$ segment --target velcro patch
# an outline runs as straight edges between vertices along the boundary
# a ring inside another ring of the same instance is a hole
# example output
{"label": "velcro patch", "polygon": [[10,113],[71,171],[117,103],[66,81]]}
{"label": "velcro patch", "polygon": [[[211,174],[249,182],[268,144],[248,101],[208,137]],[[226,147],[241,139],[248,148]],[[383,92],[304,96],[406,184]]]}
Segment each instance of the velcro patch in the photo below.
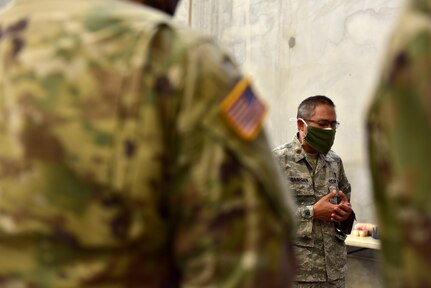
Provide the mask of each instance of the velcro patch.
{"label": "velcro patch", "polygon": [[239,136],[245,140],[250,141],[256,138],[262,127],[262,123],[267,111],[266,105],[255,95],[251,87],[250,81],[246,79],[241,79],[229,94],[223,101],[220,106],[221,113],[228,124]]}

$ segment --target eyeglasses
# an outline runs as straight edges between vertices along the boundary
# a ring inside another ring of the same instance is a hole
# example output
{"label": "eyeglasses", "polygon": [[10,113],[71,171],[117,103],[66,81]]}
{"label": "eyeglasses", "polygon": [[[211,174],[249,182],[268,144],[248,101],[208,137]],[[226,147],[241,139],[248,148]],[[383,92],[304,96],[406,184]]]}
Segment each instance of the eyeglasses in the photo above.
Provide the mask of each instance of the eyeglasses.
{"label": "eyeglasses", "polygon": [[339,127],[340,123],[336,121],[331,121],[333,122],[326,120],[321,120],[315,121],[317,120],[304,119],[304,121],[309,122],[315,123],[319,125],[321,127],[330,127],[335,130]]}

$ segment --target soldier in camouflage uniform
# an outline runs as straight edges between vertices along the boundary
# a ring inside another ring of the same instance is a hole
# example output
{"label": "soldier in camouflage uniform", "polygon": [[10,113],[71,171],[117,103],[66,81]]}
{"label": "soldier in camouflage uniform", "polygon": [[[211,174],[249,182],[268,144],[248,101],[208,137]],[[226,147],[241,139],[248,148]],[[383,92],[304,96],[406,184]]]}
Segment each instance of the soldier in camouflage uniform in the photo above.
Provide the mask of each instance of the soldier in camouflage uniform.
{"label": "soldier in camouflage uniform", "polygon": [[431,287],[431,179],[429,167],[431,159],[431,36],[431,0],[414,0],[409,1],[391,40],[382,75],[368,114],[368,135],[371,169],[374,188],[374,194],[382,244],[384,280],[386,287],[406,287],[410,288],[421,287]]}
{"label": "soldier in camouflage uniform", "polygon": [[298,206],[296,216],[298,223],[297,237],[295,245],[298,258],[298,270],[296,275],[297,287],[345,287],[346,260],[345,233],[349,233],[353,223],[354,215],[349,203],[351,188],[344,171],[342,161],[338,155],[330,149],[333,143],[336,129],[339,124],[336,120],[335,105],[330,99],[324,96],[319,95],[307,98],[298,107],[297,119],[298,131],[292,142],[281,146],[274,150],[275,156],[279,161],[287,179]]}
{"label": "soldier in camouflage uniform", "polygon": [[[106,288],[141,287],[290,287],[293,272],[290,242],[294,220],[283,196],[284,186],[262,129],[265,107],[228,56],[209,40],[175,27],[168,16],[149,7],[116,0],[15,0],[0,15],[0,287]],[[178,1],[137,1],[151,4],[172,14]]]}

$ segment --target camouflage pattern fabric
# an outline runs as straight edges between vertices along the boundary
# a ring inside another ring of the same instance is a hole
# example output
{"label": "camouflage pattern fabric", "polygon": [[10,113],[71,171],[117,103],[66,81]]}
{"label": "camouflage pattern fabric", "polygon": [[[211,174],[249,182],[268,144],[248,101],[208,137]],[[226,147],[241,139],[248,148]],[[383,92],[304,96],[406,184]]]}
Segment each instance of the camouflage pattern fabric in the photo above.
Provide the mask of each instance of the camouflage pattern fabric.
{"label": "camouflage pattern fabric", "polygon": [[343,279],[339,279],[327,282],[299,282],[295,283],[294,287],[297,288],[344,288],[346,287],[345,282],[345,278],[341,278]]}
{"label": "camouflage pattern fabric", "polygon": [[408,3],[390,42],[382,75],[368,114],[368,136],[370,161],[374,190],[374,194],[382,244],[384,280],[386,287],[431,287],[431,179],[429,169],[431,158],[431,31],[431,1],[419,1],[415,0]]}
{"label": "camouflage pattern fabric", "polygon": [[209,40],[177,28],[161,13],[129,2],[110,0],[18,0],[0,13],[0,287],[80,287],[116,288],[130,287],[289,287],[294,273],[290,243],[294,221],[290,198],[283,196],[285,188],[263,131],[252,141],[244,141],[223,121],[218,106],[242,76],[229,57]]}
{"label": "camouflage pattern fabric", "polygon": [[[303,282],[321,282],[332,281],[345,278],[347,255],[344,241],[347,236],[335,228],[334,223],[314,219],[306,216],[304,212],[307,206],[315,204],[319,199],[326,195],[334,189],[343,191],[350,201],[351,188],[344,171],[342,160],[331,150],[325,155],[319,154],[315,172],[310,172],[310,165],[307,161],[307,154],[300,143],[296,135],[292,142],[279,147],[273,150],[275,156],[279,162],[289,183],[289,188],[296,199],[297,209],[296,213],[297,225],[297,238],[295,244],[298,266],[298,270],[295,280]],[[335,197],[332,202],[336,204]]]}

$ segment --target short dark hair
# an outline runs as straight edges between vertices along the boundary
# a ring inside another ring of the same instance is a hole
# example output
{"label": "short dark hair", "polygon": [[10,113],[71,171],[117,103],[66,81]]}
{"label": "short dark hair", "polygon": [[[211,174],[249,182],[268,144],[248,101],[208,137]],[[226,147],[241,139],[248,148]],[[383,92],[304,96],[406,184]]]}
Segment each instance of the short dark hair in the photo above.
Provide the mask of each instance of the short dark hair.
{"label": "short dark hair", "polygon": [[314,95],[316,96],[311,96],[302,101],[298,107],[297,114],[297,118],[301,118],[305,119],[313,116],[314,111],[317,105],[328,105],[334,108],[335,108],[335,105],[331,99],[325,96],[321,95]]}
{"label": "short dark hair", "polygon": [[168,14],[172,16],[174,15],[179,0],[131,0],[134,2],[145,5],[150,6]]}

